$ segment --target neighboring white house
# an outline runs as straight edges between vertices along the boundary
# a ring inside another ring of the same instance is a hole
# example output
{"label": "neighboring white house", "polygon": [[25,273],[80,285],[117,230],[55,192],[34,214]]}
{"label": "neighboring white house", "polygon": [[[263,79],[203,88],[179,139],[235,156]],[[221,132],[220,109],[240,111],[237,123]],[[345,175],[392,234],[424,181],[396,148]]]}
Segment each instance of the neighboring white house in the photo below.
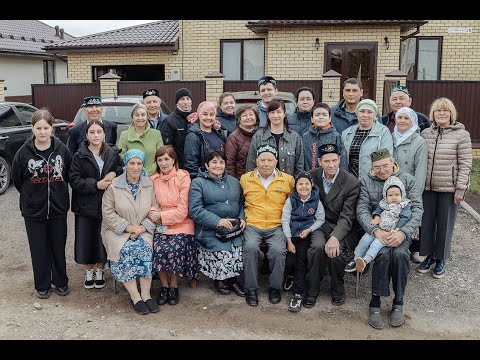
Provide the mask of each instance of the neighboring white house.
{"label": "neighboring white house", "polygon": [[67,56],[47,54],[43,47],[56,43],[74,39],[74,37],[66,33],[58,27],[52,27],[37,20],[0,20],[0,80],[4,80],[5,100],[12,101],[31,102],[31,84],[43,84],[68,83]]}

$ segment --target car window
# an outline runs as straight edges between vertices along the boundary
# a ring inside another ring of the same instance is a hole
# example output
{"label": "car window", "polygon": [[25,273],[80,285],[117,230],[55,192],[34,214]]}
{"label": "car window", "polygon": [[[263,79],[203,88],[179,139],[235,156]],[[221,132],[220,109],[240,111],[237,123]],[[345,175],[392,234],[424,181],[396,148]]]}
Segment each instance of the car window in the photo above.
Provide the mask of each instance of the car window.
{"label": "car window", "polygon": [[13,110],[10,106],[5,106],[0,108],[0,127],[9,127],[22,126],[22,124],[20,120]]}
{"label": "car window", "polygon": [[17,110],[19,111],[20,117],[22,121],[28,124],[31,124],[31,118],[33,114],[37,109],[36,108],[24,105],[16,105]]}

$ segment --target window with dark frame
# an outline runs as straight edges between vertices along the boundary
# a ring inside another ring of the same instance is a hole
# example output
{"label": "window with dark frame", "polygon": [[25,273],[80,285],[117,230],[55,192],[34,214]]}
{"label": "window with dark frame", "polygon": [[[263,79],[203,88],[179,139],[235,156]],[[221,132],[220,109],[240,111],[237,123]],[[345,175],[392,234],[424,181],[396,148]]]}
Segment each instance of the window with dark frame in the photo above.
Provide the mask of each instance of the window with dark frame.
{"label": "window with dark frame", "polygon": [[264,39],[254,39],[252,40],[221,40],[220,69],[221,73],[225,76],[225,80],[256,80],[264,75],[265,61],[265,43]]}
{"label": "window with dark frame", "polygon": [[53,60],[43,60],[43,66],[44,84],[55,84],[55,61]]}
{"label": "window with dark frame", "polygon": [[117,65],[95,66],[92,67],[92,81],[95,82],[100,77],[110,72],[121,77],[121,81],[165,81],[165,65],[161,64],[157,65]]}
{"label": "window with dark frame", "polygon": [[440,80],[441,68],[441,59],[442,37],[413,37],[401,41],[400,65],[400,69],[408,74],[407,79],[410,80]]}

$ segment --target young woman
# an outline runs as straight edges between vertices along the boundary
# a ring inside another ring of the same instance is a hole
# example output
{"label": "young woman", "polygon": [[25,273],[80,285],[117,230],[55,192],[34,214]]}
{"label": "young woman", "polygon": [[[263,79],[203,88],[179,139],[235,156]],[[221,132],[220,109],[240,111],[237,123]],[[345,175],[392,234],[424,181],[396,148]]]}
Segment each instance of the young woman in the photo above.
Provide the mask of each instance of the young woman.
{"label": "young woman", "polygon": [[216,116],[216,120],[220,122],[221,130],[226,131],[227,137],[233,132],[237,129],[237,125],[235,113],[235,99],[232,93],[225,92],[220,95],[218,102],[218,108]]}
{"label": "young woman", "polygon": [[71,160],[71,154],[67,147],[58,139],[52,136],[54,118],[47,110],[39,110],[32,114],[32,127],[33,137],[25,142],[16,153],[12,165],[12,178],[16,188],[20,193],[20,209],[25,222],[26,230],[29,243],[33,269],[36,294],[39,299],[47,299],[50,295],[52,282],[56,289],[58,295],[64,296],[69,293],[68,280],[66,269],[65,249],[67,233],[67,213],[69,208],[68,171]]}
{"label": "young woman", "polygon": [[70,182],[72,189],[72,211],[75,215],[75,259],[76,263],[85,265],[84,287],[88,289],[105,287],[104,266],[107,259],[105,249],[102,243],[101,233],[102,211],[102,198],[104,191],[111,183],[114,178],[123,172],[123,163],[117,152],[104,142],[105,137],[104,124],[98,120],[91,120],[86,127],[87,140],[81,143],[78,151],[74,154],[69,172]]}

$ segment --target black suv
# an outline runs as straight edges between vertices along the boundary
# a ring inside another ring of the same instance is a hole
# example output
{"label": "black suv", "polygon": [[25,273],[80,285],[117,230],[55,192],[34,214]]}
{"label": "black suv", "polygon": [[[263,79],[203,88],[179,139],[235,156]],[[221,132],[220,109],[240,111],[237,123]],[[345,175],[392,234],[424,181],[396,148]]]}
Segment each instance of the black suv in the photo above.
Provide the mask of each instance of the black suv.
{"label": "black suv", "polygon": [[[11,175],[11,165],[14,157],[17,151],[32,134],[31,119],[32,114],[39,109],[31,105],[25,103],[13,102],[0,102],[0,196],[6,191],[10,183]],[[67,129],[68,123],[56,119],[54,125],[54,133],[62,142],[66,143],[68,136]]]}

